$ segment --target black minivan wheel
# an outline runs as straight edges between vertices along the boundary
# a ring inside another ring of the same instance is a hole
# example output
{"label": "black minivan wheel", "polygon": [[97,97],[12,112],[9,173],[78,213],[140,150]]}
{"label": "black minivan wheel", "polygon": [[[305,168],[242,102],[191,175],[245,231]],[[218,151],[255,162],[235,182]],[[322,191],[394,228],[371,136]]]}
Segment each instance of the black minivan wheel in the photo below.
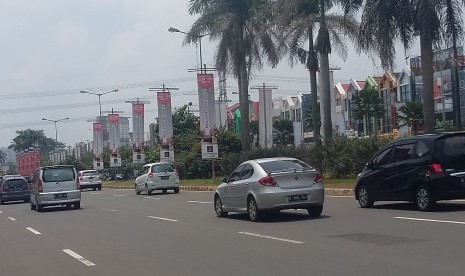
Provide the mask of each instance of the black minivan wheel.
{"label": "black minivan wheel", "polygon": [[374,203],[374,202],[372,199],[368,189],[366,185],[362,185],[358,188],[357,192],[358,200],[360,207],[365,208],[369,208],[373,207]]}
{"label": "black minivan wheel", "polygon": [[415,204],[419,211],[430,211],[436,203],[432,197],[431,191],[427,185],[420,185],[416,190],[414,201]]}

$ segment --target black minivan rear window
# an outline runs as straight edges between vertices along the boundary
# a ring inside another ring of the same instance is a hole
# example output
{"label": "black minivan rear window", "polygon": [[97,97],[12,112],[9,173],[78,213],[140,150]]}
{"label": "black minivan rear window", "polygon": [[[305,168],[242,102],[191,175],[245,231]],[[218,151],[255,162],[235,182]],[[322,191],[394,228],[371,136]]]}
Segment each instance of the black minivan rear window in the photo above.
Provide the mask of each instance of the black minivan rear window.
{"label": "black minivan rear window", "polygon": [[465,168],[465,133],[460,135],[448,136],[444,138],[437,141],[437,154],[439,161],[448,167],[457,168]]}
{"label": "black minivan rear window", "polygon": [[50,182],[67,181],[71,181],[75,180],[75,178],[74,171],[72,167],[58,167],[56,168],[44,168],[43,171],[43,175],[42,180],[45,182]]}

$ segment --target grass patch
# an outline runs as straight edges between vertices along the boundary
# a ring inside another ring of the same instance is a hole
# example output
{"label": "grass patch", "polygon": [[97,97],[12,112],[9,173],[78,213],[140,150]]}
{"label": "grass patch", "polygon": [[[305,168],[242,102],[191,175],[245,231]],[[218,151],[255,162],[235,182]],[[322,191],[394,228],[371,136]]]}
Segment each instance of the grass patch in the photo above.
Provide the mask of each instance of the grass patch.
{"label": "grass patch", "polygon": [[[356,179],[324,179],[325,188],[339,188],[352,189],[355,187]],[[215,180],[209,179],[184,179],[180,180],[180,186],[218,186],[221,182],[221,178],[216,178]],[[103,181],[102,185],[104,188],[117,189],[134,189],[134,180],[132,179],[130,180],[104,181]]]}

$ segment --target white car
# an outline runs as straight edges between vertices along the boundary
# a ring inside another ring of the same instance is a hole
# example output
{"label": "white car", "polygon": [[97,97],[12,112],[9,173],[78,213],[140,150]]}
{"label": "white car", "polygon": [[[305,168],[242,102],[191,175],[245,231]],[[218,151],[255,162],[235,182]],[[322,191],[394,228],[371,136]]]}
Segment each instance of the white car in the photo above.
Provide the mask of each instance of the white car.
{"label": "white car", "polygon": [[135,192],[139,195],[143,191],[148,195],[155,190],[160,190],[165,194],[168,190],[172,190],[176,193],[179,193],[179,176],[177,170],[173,164],[169,163],[152,163],[144,165],[139,172],[138,176],[135,181]]}

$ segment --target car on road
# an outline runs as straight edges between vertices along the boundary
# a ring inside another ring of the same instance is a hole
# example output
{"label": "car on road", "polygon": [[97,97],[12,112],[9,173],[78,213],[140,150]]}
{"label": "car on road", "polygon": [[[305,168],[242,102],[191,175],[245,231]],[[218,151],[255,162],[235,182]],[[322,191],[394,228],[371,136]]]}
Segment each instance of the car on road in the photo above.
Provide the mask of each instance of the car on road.
{"label": "car on road", "polygon": [[152,191],[157,190],[162,190],[163,193],[165,193],[169,190],[173,190],[175,193],[179,193],[179,177],[178,172],[175,166],[171,163],[158,162],[144,165],[139,172],[138,176],[135,180],[135,191],[138,196],[143,190],[148,196]]}
{"label": "car on road", "polygon": [[279,211],[285,209],[306,209],[311,217],[317,217],[321,215],[323,209],[324,199],[324,188],[321,174],[314,168],[302,161],[294,158],[281,157],[250,160],[242,163],[233,171],[229,177],[223,179],[223,183],[218,186],[214,195],[214,209],[218,217],[224,217],[228,215],[228,212],[234,212],[247,213],[251,221],[259,221],[265,211]]}
{"label": "car on road", "polygon": [[15,201],[22,200],[27,203],[30,199],[30,193],[29,186],[26,179],[22,176],[18,175],[5,175],[0,181],[0,205],[2,205],[8,201]]}
{"label": "car on road", "polygon": [[80,186],[81,192],[84,188],[85,189],[101,190],[102,188],[102,182],[100,174],[95,170],[83,170],[78,172],[78,179]]}
{"label": "car on road", "polygon": [[372,157],[358,177],[355,189],[355,198],[362,208],[369,208],[377,201],[404,201],[413,202],[420,211],[430,211],[435,205],[437,201],[444,200],[461,199],[465,198],[465,132],[446,132],[448,133],[429,134],[400,139],[392,142],[383,147]]}
{"label": "car on road", "polygon": [[57,165],[55,166],[47,166],[36,169],[32,177],[31,184],[31,195],[30,206],[31,210],[36,210],[40,212],[44,209],[42,208],[49,206],[64,205],[71,209],[71,205],[76,209],[80,209],[81,197],[81,191],[77,173],[73,165]]}

